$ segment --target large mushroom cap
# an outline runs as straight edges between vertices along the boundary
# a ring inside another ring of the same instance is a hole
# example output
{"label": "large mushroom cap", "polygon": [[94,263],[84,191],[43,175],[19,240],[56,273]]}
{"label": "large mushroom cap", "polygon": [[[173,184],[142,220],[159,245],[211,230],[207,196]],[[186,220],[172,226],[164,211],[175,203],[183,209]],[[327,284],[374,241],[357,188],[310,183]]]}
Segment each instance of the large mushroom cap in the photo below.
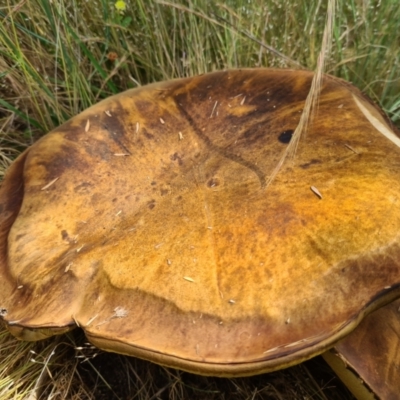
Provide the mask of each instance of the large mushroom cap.
{"label": "large mushroom cap", "polygon": [[0,307],[11,332],[23,339],[34,340],[81,326],[90,340],[100,348],[132,355],[198,373],[232,376],[258,373],[284,367],[318,354],[352,330],[366,313],[400,295],[400,141],[384,117],[360,92],[345,82],[329,76],[324,77],[317,113],[306,135],[302,137],[294,162],[287,161],[270,186],[265,183],[280,159],[298,123],[313,76],[311,72],[261,69],[226,71],[150,85],[114,96],[86,110],[33,145],[11,167],[0,191]]}
{"label": "large mushroom cap", "polygon": [[342,340],[338,342],[332,350],[324,353],[324,358],[331,366],[357,399],[363,400],[372,399],[382,399],[395,400],[399,398],[400,388],[399,373],[400,359],[399,342],[400,332],[400,298],[367,316],[356,329]]}

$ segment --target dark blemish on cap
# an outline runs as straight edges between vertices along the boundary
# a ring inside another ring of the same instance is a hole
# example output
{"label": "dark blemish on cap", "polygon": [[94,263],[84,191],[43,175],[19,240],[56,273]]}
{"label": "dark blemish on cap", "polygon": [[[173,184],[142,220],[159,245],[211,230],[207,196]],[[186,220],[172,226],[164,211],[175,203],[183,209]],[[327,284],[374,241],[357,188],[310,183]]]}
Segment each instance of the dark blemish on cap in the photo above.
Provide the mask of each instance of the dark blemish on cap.
{"label": "dark blemish on cap", "polygon": [[21,239],[26,236],[26,233],[24,233],[16,235],[15,240],[15,241],[19,241]]}
{"label": "dark blemish on cap", "polygon": [[212,188],[220,185],[220,180],[217,178],[212,178],[207,182],[207,186],[210,188]]}
{"label": "dark blemish on cap", "polygon": [[110,159],[113,155],[113,153],[110,148],[109,144],[104,141],[91,138],[89,142],[85,142],[84,144],[84,148],[87,154],[98,159],[100,158],[103,161],[109,161]]}
{"label": "dark blemish on cap", "polygon": [[73,175],[73,171],[78,171],[84,174],[87,171],[91,169],[90,165],[85,159],[82,154],[76,146],[68,145],[68,143],[65,143],[60,146],[60,152],[54,152],[51,159],[47,161],[41,160],[37,162],[37,166],[42,166],[46,171],[46,180],[52,180],[56,177],[60,177],[66,172]]}
{"label": "dark blemish on cap", "polygon": [[144,128],[142,128],[142,131],[144,135],[147,139],[152,140],[154,139],[154,135],[150,133]]}
{"label": "dark blemish on cap", "polygon": [[147,203],[150,210],[152,210],[155,206],[155,200],[152,200]]}
{"label": "dark blemish on cap", "polygon": [[292,130],[286,130],[279,134],[278,139],[281,143],[283,143],[288,144],[290,141],[293,135],[294,131]]}
{"label": "dark blemish on cap", "polygon": [[125,110],[120,102],[117,101],[110,104],[111,108],[111,115],[102,116],[101,125],[108,133],[109,138],[124,152],[131,155],[129,148],[129,141],[126,137],[129,131],[125,128],[124,122],[129,115],[129,111]]}
{"label": "dark blemish on cap", "polygon": [[153,110],[154,106],[152,102],[139,99],[135,99],[135,101],[134,103],[138,111],[143,115],[149,114]]}
{"label": "dark blemish on cap", "polygon": [[89,187],[94,185],[90,184],[92,183],[86,182],[82,182],[82,183],[74,187],[74,192],[77,193],[88,193],[89,191]]}
{"label": "dark blemish on cap", "polygon": [[183,163],[182,158],[178,153],[174,153],[174,154],[170,156],[170,160],[173,161],[178,161],[179,166],[181,166]]}
{"label": "dark blemish on cap", "polygon": [[310,162],[300,165],[300,167],[304,169],[308,169],[311,166],[317,164],[321,164],[321,161],[316,159],[312,159]]}

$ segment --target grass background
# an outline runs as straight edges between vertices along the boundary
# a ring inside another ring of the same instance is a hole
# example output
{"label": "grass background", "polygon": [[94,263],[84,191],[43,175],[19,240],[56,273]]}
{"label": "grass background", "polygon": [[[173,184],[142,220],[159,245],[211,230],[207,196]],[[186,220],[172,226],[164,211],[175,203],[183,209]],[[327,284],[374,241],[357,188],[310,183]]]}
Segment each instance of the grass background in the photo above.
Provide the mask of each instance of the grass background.
{"label": "grass background", "polygon": [[[271,67],[315,69],[326,18],[327,0],[227,0],[222,2],[210,0],[128,0],[124,2],[105,0],[0,0],[0,179],[14,158],[41,136],[89,106],[110,95],[151,82],[193,75],[220,69],[244,67]],[[101,354],[91,358],[96,352],[79,332],[35,344],[16,342],[3,328],[0,332],[0,399],[147,399],[151,398],[206,399],[352,399],[319,359],[281,372],[247,379],[209,379],[163,368],[142,361],[116,355]],[[337,0],[331,51],[326,57],[326,71],[352,82],[382,107],[396,125],[400,126],[400,10],[397,0]]]}

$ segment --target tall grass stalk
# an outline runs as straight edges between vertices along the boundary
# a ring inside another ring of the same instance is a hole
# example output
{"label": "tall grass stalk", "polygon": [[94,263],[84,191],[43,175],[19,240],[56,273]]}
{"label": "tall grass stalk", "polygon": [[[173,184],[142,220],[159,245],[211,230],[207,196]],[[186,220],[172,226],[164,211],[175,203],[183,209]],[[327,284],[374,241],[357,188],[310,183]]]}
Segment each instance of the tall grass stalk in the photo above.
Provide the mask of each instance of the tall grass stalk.
{"label": "tall grass stalk", "polygon": [[298,125],[294,131],[293,136],[289,144],[286,148],[275,168],[273,170],[267,181],[268,186],[274,179],[280,170],[287,157],[290,156],[293,160],[302,135],[305,135],[315,113],[317,108],[326,61],[327,56],[331,53],[332,37],[336,5],[336,0],[328,0],[328,8],[321,45],[313,78],[311,85]]}

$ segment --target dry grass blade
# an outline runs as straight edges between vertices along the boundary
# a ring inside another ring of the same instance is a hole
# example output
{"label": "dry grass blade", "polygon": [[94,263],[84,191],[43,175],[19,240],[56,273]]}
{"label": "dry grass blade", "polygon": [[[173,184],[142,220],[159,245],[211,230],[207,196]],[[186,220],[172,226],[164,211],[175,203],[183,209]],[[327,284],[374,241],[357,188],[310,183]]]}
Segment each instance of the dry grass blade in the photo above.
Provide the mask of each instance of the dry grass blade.
{"label": "dry grass blade", "polygon": [[286,148],[277,165],[272,172],[266,182],[266,186],[270,185],[281,169],[285,161],[288,157],[294,159],[302,135],[305,135],[310,124],[317,110],[323,75],[325,69],[326,57],[330,54],[331,50],[336,4],[336,0],[328,0],[328,7],[326,21],[321,48],[318,58],[317,65],[308,95],[298,124],[292,136],[291,140]]}

